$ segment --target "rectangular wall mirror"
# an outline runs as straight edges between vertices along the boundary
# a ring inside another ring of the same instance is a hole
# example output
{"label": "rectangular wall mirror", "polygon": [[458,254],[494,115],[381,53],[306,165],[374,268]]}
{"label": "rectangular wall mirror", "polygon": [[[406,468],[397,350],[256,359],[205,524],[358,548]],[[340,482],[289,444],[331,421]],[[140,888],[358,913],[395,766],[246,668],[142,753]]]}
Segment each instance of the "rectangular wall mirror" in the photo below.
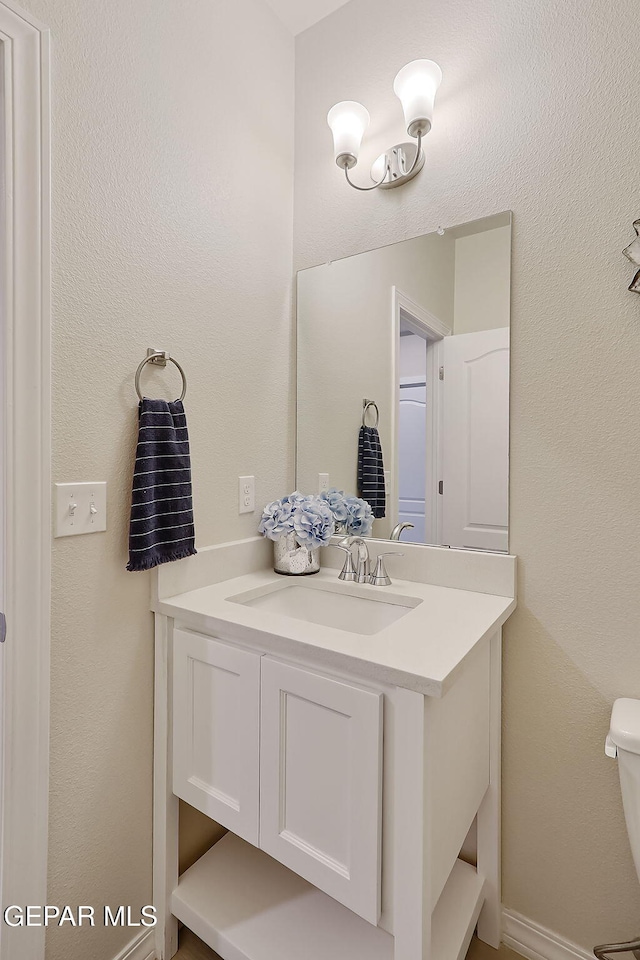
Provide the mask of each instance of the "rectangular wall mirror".
{"label": "rectangular wall mirror", "polygon": [[297,278],[297,488],[308,494],[334,488],[365,497],[376,509],[372,537],[501,552],[508,551],[509,354],[511,242],[511,214],[507,212],[300,271]]}

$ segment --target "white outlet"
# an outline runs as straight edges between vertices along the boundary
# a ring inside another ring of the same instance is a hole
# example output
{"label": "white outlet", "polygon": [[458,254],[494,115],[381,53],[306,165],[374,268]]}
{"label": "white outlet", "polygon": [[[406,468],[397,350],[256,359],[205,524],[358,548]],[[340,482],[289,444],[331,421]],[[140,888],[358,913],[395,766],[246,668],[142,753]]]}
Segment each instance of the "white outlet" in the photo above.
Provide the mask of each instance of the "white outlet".
{"label": "white outlet", "polygon": [[59,537],[101,532],[106,530],[106,482],[84,482],[80,483],[55,483],[55,537]]}
{"label": "white outlet", "polygon": [[242,476],[238,478],[239,488],[239,514],[255,512],[255,476]]}
{"label": "white outlet", "polygon": [[318,494],[328,490],[330,485],[328,473],[318,473]]}

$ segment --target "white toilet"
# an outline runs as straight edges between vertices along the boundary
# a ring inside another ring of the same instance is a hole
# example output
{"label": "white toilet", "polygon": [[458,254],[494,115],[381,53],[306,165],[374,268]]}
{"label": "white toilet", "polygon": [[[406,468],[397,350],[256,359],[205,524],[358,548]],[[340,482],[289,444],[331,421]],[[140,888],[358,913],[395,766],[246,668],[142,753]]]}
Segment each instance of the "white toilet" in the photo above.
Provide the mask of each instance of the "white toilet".
{"label": "white toilet", "polygon": [[[615,701],[612,711],[609,732],[605,742],[605,752],[608,757],[617,758],[625,817],[630,844],[637,873],[640,881],[640,700],[624,698]],[[594,948],[594,953],[598,960],[613,960],[610,954],[632,953],[636,960],[640,960],[640,938],[633,941],[600,945]]]}
{"label": "white toilet", "polygon": [[628,833],[636,870],[640,880],[640,700],[624,698],[615,701],[611,715],[610,730],[605,742],[605,751],[607,755],[618,760],[623,805]]}

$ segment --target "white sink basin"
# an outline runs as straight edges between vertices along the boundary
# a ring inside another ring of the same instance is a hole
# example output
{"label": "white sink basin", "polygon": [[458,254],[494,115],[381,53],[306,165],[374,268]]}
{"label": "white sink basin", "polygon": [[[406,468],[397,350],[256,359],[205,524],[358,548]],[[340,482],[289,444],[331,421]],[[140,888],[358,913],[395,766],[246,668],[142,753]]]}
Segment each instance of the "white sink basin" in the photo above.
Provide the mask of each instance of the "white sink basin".
{"label": "white sink basin", "polygon": [[[422,602],[419,598],[401,596],[385,592],[379,597],[365,591],[359,592],[356,586],[343,587],[339,583],[335,588],[323,583],[316,586],[296,581],[277,583],[267,588],[226,598],[233,602],[303,621],[363,635],[374,635],[405,615]],[[387,588],[372,588],[382,591]]]}

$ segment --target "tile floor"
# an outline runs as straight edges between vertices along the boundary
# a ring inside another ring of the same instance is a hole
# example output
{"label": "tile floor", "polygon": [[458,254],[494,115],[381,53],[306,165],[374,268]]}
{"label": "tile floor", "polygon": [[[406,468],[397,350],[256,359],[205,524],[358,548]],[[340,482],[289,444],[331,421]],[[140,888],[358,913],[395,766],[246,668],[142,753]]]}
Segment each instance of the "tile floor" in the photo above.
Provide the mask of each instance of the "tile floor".
{"label": "tile floor", "polygon": [[[180,936],[180,945],[175,960],[220,960],[219,956],[208,947],[190,931],[184,928]],[[479,941],[474,937],[467,955],[467,960],[522,960],[518,955],[504,946],[497,951]]]}

